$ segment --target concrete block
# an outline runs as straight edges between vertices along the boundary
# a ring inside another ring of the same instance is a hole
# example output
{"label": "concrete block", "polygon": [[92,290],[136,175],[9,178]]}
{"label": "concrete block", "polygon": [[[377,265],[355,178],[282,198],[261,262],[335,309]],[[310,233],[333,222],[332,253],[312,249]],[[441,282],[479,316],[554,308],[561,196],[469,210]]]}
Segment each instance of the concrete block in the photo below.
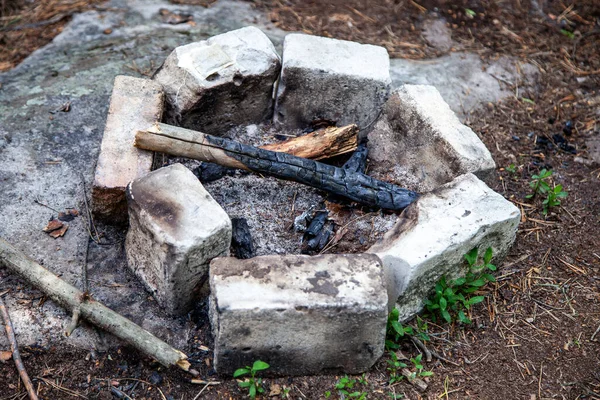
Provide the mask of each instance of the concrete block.
{"label": "concrete block", "polygon": [[244,260],[232,258],[219,258],[212,261],[210,269],[210,316],[215,342],[215,367],[218,373],[229,376],[238,368],[248,365],[258,358],[272,365],[268,372],[275,375],[296,375],[346,373],[360,373],[370,368],[383,353],[387,318],[387,298],[380,259],[370,254],[336,255],[331,254],[311,257],[302,255],[265,256]]}
{"label": "concrete block", "polygon": [[380,179],[391,181],[403,187],[422,193],[428,192],[452,180],[462,174],[473,173],[481,179],[487,180],[493,175],[495,164],[488,149],[470,128],[462,124],[443,99],[435,87],[426,85],[404,85],[393,92],[383,108],[383,113],[368,136],[369,157],[371,161],[370,174]]}
{"label": "concrete block", "polygon": [[382,47],[328,38],[299,34],[288,34],[284,39],[283,62],[282,71],[277,93],[277,97],[274,117],[275,121],[291,129],[307,127],[314,120],[323,119],[336,121],[338,126],[354,123],[363,128],[375,121],[382,106],[388,97],[391,81],[389,71],[389,57],[386,49]]}
{"label": "concrete block", "polygon": [[254,27],[247,27],[212,37],[207,40],[193,43],[176,48],[168,57],[153,79],[163,85],[167,98],[166,122],[211,134],[225,133],[233,125],[258,123],[272,116],[273,86],[280,72],[280,59],[272,43],[263,32]]}
{"label": "concrete block", "polygon": [[475,247],[479,247],[479,253],[483,254],[488,247],[492,247],[495,262],[499,262],[507,253],[515,239],[521,213],[513,204],[487,186],[473,174],[465,174],[445,185],[423,196],[404,210],[394,228],[389,231],[380,242],[372,246],[367,252],[377,254],[381,259],[385,268],[391,309],[397,299],[401,319],[408,319],[422,309],[424,300],[434,288],[436,282],[444,275],[451,279],[462,276],[467,272],[463,256]]}
{"label": "concrete block", "polygon": [[136,131],[150,127],[153,123],[161,119],[164,105],[164,96],[161,86],[154,81],[127,76],[116,76],[114,83],[101,148],[96,167],[92,192],[93,211],[96,217],[114,222],[125,222],[127,218],[127,204],[125,198],[125,190],[129,182],[150,172],[152,164],[153,152],[139,149],[133,146]]}
{"label": "concrete block", "polygon": [[203,187],[194,174],[181,164],[176,164],[156,170],[132,182],[127,188],[130,227],[126,237],[126,253],[129,268],[136,274],[166,312],[177,315],[187,312],[203,283],[207,281],[209,263],[214,257],[228,255],[231,241],[231,222],[227,214]]}

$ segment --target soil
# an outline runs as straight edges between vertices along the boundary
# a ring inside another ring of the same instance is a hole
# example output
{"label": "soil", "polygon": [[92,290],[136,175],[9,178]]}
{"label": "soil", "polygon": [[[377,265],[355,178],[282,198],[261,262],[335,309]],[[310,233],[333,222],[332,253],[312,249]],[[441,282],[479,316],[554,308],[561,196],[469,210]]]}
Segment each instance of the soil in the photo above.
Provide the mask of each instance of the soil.
{"label": "soil", "polygon": [[[515,92],[515,96],[470,114],[466,121],[487,145],[499,166],[496,183],[492,187],[520,208],[523,216],[516,243],[496,275],[497,282],[482,290],[487,300],[471,309],[472,325],[436,324],[427,318],[429,339],[425,344],[451,362],[435,358],[423,366],[433,372],[423,393],[405,380],[389,385],[388,354],[360,379],[350,391],[366,392],[368,399],[401,398],[454,399],[600,399],[600,232],[600,166],[591,161],[585,141],[599,134],[600,113],[600,4],[595,0],[583,0],[572,4],[549,0],[538,2],[477,0],[446,2],[439,1],[339,0],[325,2],[301,0],[255,0],[254,5],[268,13],[273,22],[283,29],[383,45],[396,57],[423,59],[439,56],[446,51],[478,53],[484,60],[511,55],[538,66],[541,76],[535,87],[523,87],[522,82],[501,82]],[[189,316],[198,326],[198,334],[190,345],[194,366],[200,373],[199,380],[221,382],[213,385],[189,383],[189,377],[177,371],[166,371],[124,347],[113,353],[94,353],[68,348],[22,348],[25,364],[42,398],[126,398],[151,399],[178,398],[245,398],[235,380],[215,376],[210,366],[211,354],[201,349],[200,345],[212,346],[205,310],[201,307]],[[322,398],[344,398],[334,388],[341,376],[264,379],[262,386],[276,398]],[[544,216],[541,195],[528,200],[526,196],[532,192],[528,182],[543,168],[553,170],[552,183],[563,185],[569,196]],[[452,33],[452,48],[443,51],[426,41],[422,29],[430,19],[443,19]],[[26,396],[12,362],[0,363],[0,375],[5,383],[0,399],[22,399]],[[408,357],[415,357],[420,352],[407,340],[399,349]],[[19,58],[6,58],[15,64]]]}

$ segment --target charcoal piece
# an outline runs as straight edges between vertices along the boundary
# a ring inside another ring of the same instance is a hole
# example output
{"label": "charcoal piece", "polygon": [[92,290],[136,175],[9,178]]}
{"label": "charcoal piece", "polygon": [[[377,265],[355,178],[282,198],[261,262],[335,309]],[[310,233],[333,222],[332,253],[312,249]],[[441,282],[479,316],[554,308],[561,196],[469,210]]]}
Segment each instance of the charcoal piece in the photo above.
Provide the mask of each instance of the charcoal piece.
{"label": "charcoal piece", "polygon": [[231,245],[234,256],[240,259],[247,259],[253,257],[255,251],[252,238],[246,218],[231,218],[232,226],[232,245]]}
{"label": "charcoal piece", "polygon": [[335,225],[332,221],[326,221],[324,225],[317,235],[305,241],[302,251],[303,254],[312,254],[317,253],[324,249],[327,244],[329,243],[330,239],[333,234]]}
{"label": "charcoal piece", "polygon": [[208,162],[202,162],[202,164],[193,171],[195,176],[203,183],[207,183],[215,181],[222,178],[227,175],[231,176],[235,174],[235,169]]}
{"label": "charcoal piece", "polygon": [[315,215],[306,231],[306,235],[309,237],[313,237],[317,236],[319,232],[323,229],[327,220],[328,215],[328,211],[318,211]]}
{"label": "charcoal piece", "polygon": [[563,133],[567,136],[571,136],[574,127],[573,122],[569,120],[570,121],[566,121],[564,126],[563,129]]}
{"label": "charcoal piece", "polygon": [[368,152],[368,146],[367,148],[368,139],[363,137],[357,147],[357,148],[352,155],[348,160],[348,161],[341,167],[349,172],[357,172],[364,173],[366,169]]}

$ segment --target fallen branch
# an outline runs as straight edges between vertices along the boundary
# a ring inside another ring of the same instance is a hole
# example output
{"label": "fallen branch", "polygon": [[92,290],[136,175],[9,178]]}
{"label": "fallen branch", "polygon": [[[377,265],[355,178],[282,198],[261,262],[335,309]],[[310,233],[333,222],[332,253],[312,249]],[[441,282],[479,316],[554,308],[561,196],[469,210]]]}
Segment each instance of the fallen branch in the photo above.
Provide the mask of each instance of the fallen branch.
{"label": "fallen branch", "polygon": [[137,132],[134,145],[139,148],[186,157],[230,167],[252,171],[302,183],[330,193],[345,197],[362,204],[395,211],[404,209],[418,197],[416,193],[389,183],[377,180],[365,174],[282,153],[269,151],[230,140],[205,134],[199,132],[160,123],[156,123],[151,129]]}
{"label": "fallen branch", "polygon": [[342,127],[329,127],[315,131],[311,133],[284,141],[284,142],[262,146],[259,148],[271,151],[287,153],[299,157],[317,160],[328,158],[347,153],[355,150],[357,146],[357,135],[359,130],[357,125],[353,124]]}
{"label": "fallen branch", "polygon": [[0,238],[0,264],[4,265],[10,270],[16,273],[54,300],[75,314],[77,309],[82,318],[123,340],[148,356],[152,357],[165,366],[171,366],[175,365],[188,372],[190,364],[187,360],[187,356],[156,337],[136,324],[91,298],[26,256],[4,240]]}
{"label": "fallen branch", "polygon": [[38,398],[31,381],[27,373],[19,353],[18,344],[14,333],[14,329],[4,302],[1,295],[0,298],[0,313],[2,316],[5,324],[5,328],[12,352],[12,356],[22,381],[27,391],[28,395],[31,400],[37,400]]}

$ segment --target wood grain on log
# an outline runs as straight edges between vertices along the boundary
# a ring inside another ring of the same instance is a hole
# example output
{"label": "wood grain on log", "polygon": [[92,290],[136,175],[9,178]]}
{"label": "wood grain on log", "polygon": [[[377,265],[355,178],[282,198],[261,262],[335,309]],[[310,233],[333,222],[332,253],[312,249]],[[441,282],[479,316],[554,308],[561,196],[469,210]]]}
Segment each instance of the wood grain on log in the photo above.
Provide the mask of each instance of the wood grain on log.
{"label": "wood grain on log", "polygon": [[5,266],[10,270],[18,274],[32,285],[46,294],[55,301],[71,311],[79,309],[80,315],[91,323],[125,341],[146,355],[155,359],[165,366],[177,366],[187,371],[190,365],[185,354],[167,344],[136,324],[100,303],[87,296],[82,292],[26,256],[0,237],[0,264]]}
{"label": "wood grain on log", "polygon": [[308,134],[290,139],[280,143],[265,145],[259,148],[271,151],[287,153],[299,157],[317,160],[329,158],[353,151],[357,148],[357,137],[359,130],[357,125],[353,124],[341,127],[329,127],[318,130]]}
{"label": "wood grain on log", "polygon": [[139,148],[216,163],[225,166],[252,171],[302,183],[330,193],[338,195],[368,206],[374,206],[389,210],[402,210],[419,197],[416,193],[389,183],[377,180],[362,173],[344,169],[284,153],[269,151],[223,138],[211,136],[203,133],[161,123],[157,123],[151,129],[137,132],[134,145]]}

